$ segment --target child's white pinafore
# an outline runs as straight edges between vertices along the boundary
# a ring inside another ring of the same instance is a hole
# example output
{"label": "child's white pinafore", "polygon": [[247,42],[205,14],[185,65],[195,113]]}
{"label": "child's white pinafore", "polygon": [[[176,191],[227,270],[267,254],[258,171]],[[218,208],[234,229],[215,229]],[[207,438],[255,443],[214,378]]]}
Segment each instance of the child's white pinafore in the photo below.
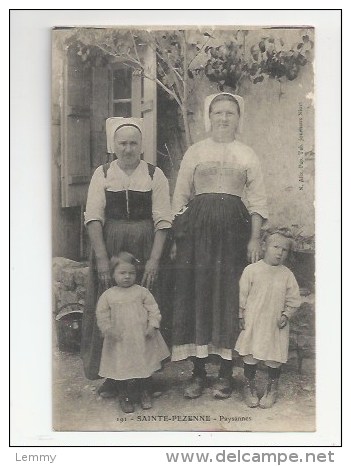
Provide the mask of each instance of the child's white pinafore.
{"label": "child's white pinafore", "polygon": [[298,308],[301,302],[298,284],[292,272],[285,265],[272,266],[261,260],[258,262],[250,265],[245,268],[240,281],[240,308],[244,309],[245,329],[240,334],[235,345],[235,349],[241,356],[250,355],[259,360],[285,363],[288,358],[289,336],[289,323],[284,329],[279,329],[278,323],[286,306]]}
{"label": "child's white pinafore", "polygon": [[[105,336],[103,345],[99,376],[119,380],[125,380],[135,378],[146,378],[161,368],[161,361],[167,358],[170,354],[167,346],[158,330],[161,317],[159,309],[153,296],[147,289],[137,285],[128,288],[114,287],[107,290],[100,297],[97,306],[97,322],[100,329]],[[154,335],[148,339],[145,335],[148,322],[156,328]]]}

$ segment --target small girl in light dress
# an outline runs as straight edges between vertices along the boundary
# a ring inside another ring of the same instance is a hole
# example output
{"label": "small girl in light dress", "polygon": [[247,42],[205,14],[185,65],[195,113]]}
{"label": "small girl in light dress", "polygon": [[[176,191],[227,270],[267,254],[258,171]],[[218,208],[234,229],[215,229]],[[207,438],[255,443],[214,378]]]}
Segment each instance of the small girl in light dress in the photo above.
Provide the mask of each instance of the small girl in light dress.
{"label": "small girl in light dress", "polygon": [[141,406],[144,410],[152,407],[152,402],[150,389],[151,375],[161,368],[161,361],[167,358],[170,354],[168,348],[161,335],[159,329],[161,317],[157,303],[151,293],[146,288],[135,284],[136,277],[137,261],[134,256],[126,252],[121,252],[116,256],[111,258],[111,273],[117,285],[105,291],[98,300],[96,312],[98,326],[104,337],[99,373],[100,376],[118,381],[119,400],[121,408],[125,413],[134,412],[134,402],[131,396],[131,389],[133,379],[137,379],[139,389]]}
{"label": "small girl in light dress", "polygon": [[[287,362],[289,342],[289,321],[301,304],[299,287],[293,273],[283,264],[292,246],[293,236],[287,228],[273,228],[266,230],[264,235],[262,249],[264,256],[262,260],[247,266],[244,270],[240,280],[240,296],[239,323],[241,330],[234,349],[243,357],[245,378],[244,399],[247,406],[252,407],[270,408],[277,400],[279,378],[282,364]],[[268,369],[268,379],[264,395],[260,400],[257,395],[255,380],[256,369],[259,361],[263,361]]]}

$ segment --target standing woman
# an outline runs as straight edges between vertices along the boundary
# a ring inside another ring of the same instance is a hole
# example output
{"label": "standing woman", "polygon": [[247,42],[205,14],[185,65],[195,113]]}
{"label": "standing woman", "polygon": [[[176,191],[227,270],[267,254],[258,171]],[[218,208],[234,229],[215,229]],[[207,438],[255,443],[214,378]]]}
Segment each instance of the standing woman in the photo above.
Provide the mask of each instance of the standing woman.
{"label": "standing woman", "polygon": [[[239,279],[247,262],[257,262],[260,257],[259,235],[263,220],[267,218],[266,196],[259,161],[253,150],[236,139],[236,134],[241,131],[244,109],[244,100],[239,96],[227,93],[221,93],[206,97],[204,114],[206,131],[210,131],[210,137],[191,146],[185,154],[181,163],[173,199],[173,210],[176,215],[174,223],[176,242],[176,275],[175,305],[173,323],[172,360],[176,361],[190,358],[194,361],[193,376],[185,388],[184,397],[195,398],[201,395],[206,382],[206,362],[209,354],[219,355],[221,363],[218,376],[212,391],[214,398],[228,398],[232,391],[232,353],[239,330]],[[246,208],[241,199],[245,187],[248,207]]]}
{"label": "standing woman", "polygon": [[[137,280],[141,285],[153,290],[158,273],[161,257],[168,231],[171,226],[171,213],[168,180],[160,169],[141,160],[142,152],[142,119],[113,117],[106,120],[107,151],[115,154],[117,159],[107,164],[98,167],[92,177],[89,188],[85,216],[85,221],[92,248],[90,262],[90,275],[83,318],[81,352],[85,374],[88,379],[97,379],[99,370],[103,340],[97,324],[95,315],[97,300],[102,293],[112,285],[109,259],[123,250],[133,254],[141,264]],[[102,396],[114,396],[117,391],[113,380],[107,378],[97,392]]]}

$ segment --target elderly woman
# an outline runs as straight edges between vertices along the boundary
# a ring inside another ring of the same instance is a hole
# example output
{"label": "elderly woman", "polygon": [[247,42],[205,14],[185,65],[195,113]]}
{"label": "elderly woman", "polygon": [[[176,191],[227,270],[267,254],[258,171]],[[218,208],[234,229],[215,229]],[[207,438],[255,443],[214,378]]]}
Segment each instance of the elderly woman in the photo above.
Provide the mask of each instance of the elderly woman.
{"label": "elderly woman", "polygon": [[[172,219],[170,204],[168,180],[160,169],[141,160],[142,152],[142,119],[114,117],[106,120],[107,151],[115,154],[117,159],[107,164],[98,167],[92,177],[88,193],[85,216],[85,221],[92,248],[90,264],[90,281],[87,291],[85,312],[83,318],[81,352],[86,378],[97,380],[103,341],[96,322],[95,312],[97,300],[101,293],[111,286],[111,276],[109,266],[109,259],[121,251],[127,251],[134,255],[140,263],[138,282],[152,290],[158,273],[160,261],[166,238]],[[112,380],[106,379],[97,392],[102,396],[111,396],[116,394],[116,387]]]}
{"label": "elderly woman", "polygon": [[[191,358],[193,362],[193,376],[184,389],[184,397],[195,398],[201,395],[206,382],[206,365],[208,354],[219,355],[221,363],[218,376],[212,391],[214,398],[228,398],[232,390],[232,355],[235,341],[239,333],[239,279],[247,261],[256,262],[260,256],[259,235],[263,220],[267,217],[266,198],[259,161],[253,150],[236,139],[237,133],[241,130],[244,111],[244,103],[242,97],[226,93],[207,96],[205,103],[205,128],[210,131],[210,137],[191,146],[185,154],[181,163],[173,199],[173,210],[176,215],[174,223],[176,242],[176,277],[175,304],[173,320],[172,360],[176,361]],[[247,209],[241,200],[246,187]]]}

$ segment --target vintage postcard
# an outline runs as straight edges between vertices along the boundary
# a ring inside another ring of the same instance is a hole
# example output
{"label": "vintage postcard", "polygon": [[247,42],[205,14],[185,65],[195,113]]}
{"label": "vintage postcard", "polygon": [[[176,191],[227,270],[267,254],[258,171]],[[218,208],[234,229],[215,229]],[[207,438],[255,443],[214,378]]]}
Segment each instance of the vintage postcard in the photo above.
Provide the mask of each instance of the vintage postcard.
{"label": "vintage postcard", "polygon": [[233,26],[154,27],[59,27],[52,29],[52,113],[53,349],[53,431],[99,431],[314,432],[316,428],[315,389],[315,249],[314,28],[309,26]]}

